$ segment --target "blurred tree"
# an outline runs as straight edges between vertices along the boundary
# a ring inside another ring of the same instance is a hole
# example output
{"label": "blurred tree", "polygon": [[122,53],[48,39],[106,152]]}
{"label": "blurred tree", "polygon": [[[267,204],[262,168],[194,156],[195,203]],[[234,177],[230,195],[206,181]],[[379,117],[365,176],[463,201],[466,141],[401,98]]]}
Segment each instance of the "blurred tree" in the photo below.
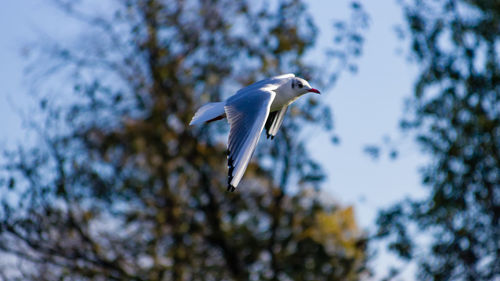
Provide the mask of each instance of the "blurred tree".
{"label": "blurred tree", "polygon": [[266,1],[203,0],[191,1],[132,0],[100,3],[107,6],[90,14],[88,2],[56,0],[59,9],[88,25],[74,45],[48,40],[30,50],[32,61],[30,68],[41,110],[33,113],[33,126],[40,137],[32,147],[26,144],[5,153],[2,186],[2,210],[0,214],[0,248],[4,267],[0,271],[5,280],[43,280],[357,280],[366,273],[365,236],[356,226],[351,208],[342,208],[320,196],[318,188],[324,177],[319,165],[310,158],[305,147],[303,129],[307,124],[318,123],[327,129],[331,128],[330,111],[312,97],[294,107],[275,141],[261,140],[257,154],[237,192],[226,193],[225,141],[228,126],[223,123],[199,127],[187,126],[197,107],[206,102],[220,100],[240,87],[263,77],[290,71],[327,86],[339,74],[340,68],[331,65],[354,67],[352,59],[359,55],[362,42],[361,31],[366,25],[366,15],[359,4],[352,4],[353,18],[335,23],[340,35],[328,58],[331,62],[326,70],[308,62],[304,57],[314,45],[317,31],[304,3],[298,0]]}
{"label": "blurred tree", "polygon": [[[432,157],[432,161],[423,171],[423,183],[430,188],[429,196],[419,200],[407,200],[381,213],[378,220],[380,235],[392,237],[391,248],[404,258],[417,260],[419,264],[419,280],[498,280],[500,276],[500,59],[500,2],[496,0],[472,0],[450,1],[411,0],[402,2],[410,36],[412,57],[420,66],[420,74],[414,89],[414,95],[409,102],[410,113],[401,124],[404,129],[416,132],[420,144]],[[415,236],[409,235],[407,227],[415,223],[420,230],[433,236],[425,236],[426,250],[415,251]]]}

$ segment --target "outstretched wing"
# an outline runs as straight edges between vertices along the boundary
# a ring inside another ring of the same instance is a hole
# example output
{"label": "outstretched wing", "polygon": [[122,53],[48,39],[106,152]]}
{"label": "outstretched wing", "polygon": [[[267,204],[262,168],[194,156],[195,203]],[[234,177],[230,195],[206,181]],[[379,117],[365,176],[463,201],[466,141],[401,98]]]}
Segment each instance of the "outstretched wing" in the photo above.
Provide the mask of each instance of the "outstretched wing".
{"label": "outstretched wing", "polygon": [[237,91],[233,97],[236,97],[242,95],[244,96],[256,90],[259,90],[265,88],[269,90],[274,90],[289,79],[290,79],[296,76],[293,74],[284,74],[282,75],[276,76],[269,78],[264,79],[247,86]]}
{"label": "outstretched wing", "polygon": [[265,127],[267,135],[267,139],[268,138],[274,139],[284,119],[287,109],[288,106],[284,106],[281,110],[272,112],[269,115],[266,122]]}
{"label": "outstretched wing", "polygon": [[246,169],[255,149],[269,114],[270,106],[274,99],[275,95],[273,91],[265,89],[255,89],[247,94],[231,97],[226,102],[225,110],[230,127],[228,146],[228,164],[229,168],[228,181],[228,190],[233,191],[239,183]]}

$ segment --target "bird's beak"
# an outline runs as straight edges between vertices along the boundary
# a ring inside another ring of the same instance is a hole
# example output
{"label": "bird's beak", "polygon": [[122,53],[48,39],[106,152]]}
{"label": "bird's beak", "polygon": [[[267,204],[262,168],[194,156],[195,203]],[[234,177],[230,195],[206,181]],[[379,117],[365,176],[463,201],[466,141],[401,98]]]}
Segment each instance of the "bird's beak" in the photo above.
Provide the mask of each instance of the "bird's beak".
{"label": "bird's beak", "polygon": [[312,92],[315,93],[320,94],[320,91],[316,89],[312,88],[308,90],[308,92]]}

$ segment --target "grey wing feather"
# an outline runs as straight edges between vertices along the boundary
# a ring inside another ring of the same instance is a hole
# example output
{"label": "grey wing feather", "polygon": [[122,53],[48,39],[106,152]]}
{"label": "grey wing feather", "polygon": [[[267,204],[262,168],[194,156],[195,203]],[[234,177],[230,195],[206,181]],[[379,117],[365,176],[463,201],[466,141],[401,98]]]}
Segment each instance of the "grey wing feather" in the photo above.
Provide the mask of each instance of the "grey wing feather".
{"label": "grey wing feather", "polygon": [[237,91],[233,97],[236,97],[242,95],[246,95],[250,92],[254,91],[255,90],[259,90],[264,88],[268,88],[270,90],[274,90],[272,85],[279,86],[281,82],[285,79],[289,79],[295,77],[295,75],[293,74],[284,74],[282,75],[276,76],[258,81],[241,89]]}
{"label": "grey wing feather", "polygon": [[270,106],[275,96],[275,92],[265,89],[257,89],[243,96],[234,96],[228,99],[226,103],[225,109],[228,121],[230,125],[230,130],[228,144],[228,164],[229,168],[228,181],[228,190],[233,191],[240,181],[246,169],[255,149],[266,121],[269,114]]}
{"label": "grey wing feather", "polygon": [[267,138],[269,138],[273,139],[276,135],[283,122],[288,106],[284,106],[281,110],[272,112],[270,113],[265,125],[267,136]]}

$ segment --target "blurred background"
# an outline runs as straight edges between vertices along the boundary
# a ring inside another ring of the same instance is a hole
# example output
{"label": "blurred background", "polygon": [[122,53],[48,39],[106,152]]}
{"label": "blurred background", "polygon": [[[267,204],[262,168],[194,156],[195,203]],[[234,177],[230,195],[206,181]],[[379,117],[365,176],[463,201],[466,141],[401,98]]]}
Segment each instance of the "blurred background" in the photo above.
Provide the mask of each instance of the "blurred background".
{"label": "blurred background", "polygon": [[[303,0],[108,0],[7,1],[0,10],[0,110],[2,155],[0,159],[0,278],[4,280],[500,280],[500,3],[496,0],[307,1]],[[186,126],[197,108],[207,102],[223,100],[242,87],[263,78],[290,72],[307,79],[323,95],[307,96],[294,104],[274,141],[263,138],[236,193],[226,193],[226,146],[228,126],[224,121],[197,127]]]}

